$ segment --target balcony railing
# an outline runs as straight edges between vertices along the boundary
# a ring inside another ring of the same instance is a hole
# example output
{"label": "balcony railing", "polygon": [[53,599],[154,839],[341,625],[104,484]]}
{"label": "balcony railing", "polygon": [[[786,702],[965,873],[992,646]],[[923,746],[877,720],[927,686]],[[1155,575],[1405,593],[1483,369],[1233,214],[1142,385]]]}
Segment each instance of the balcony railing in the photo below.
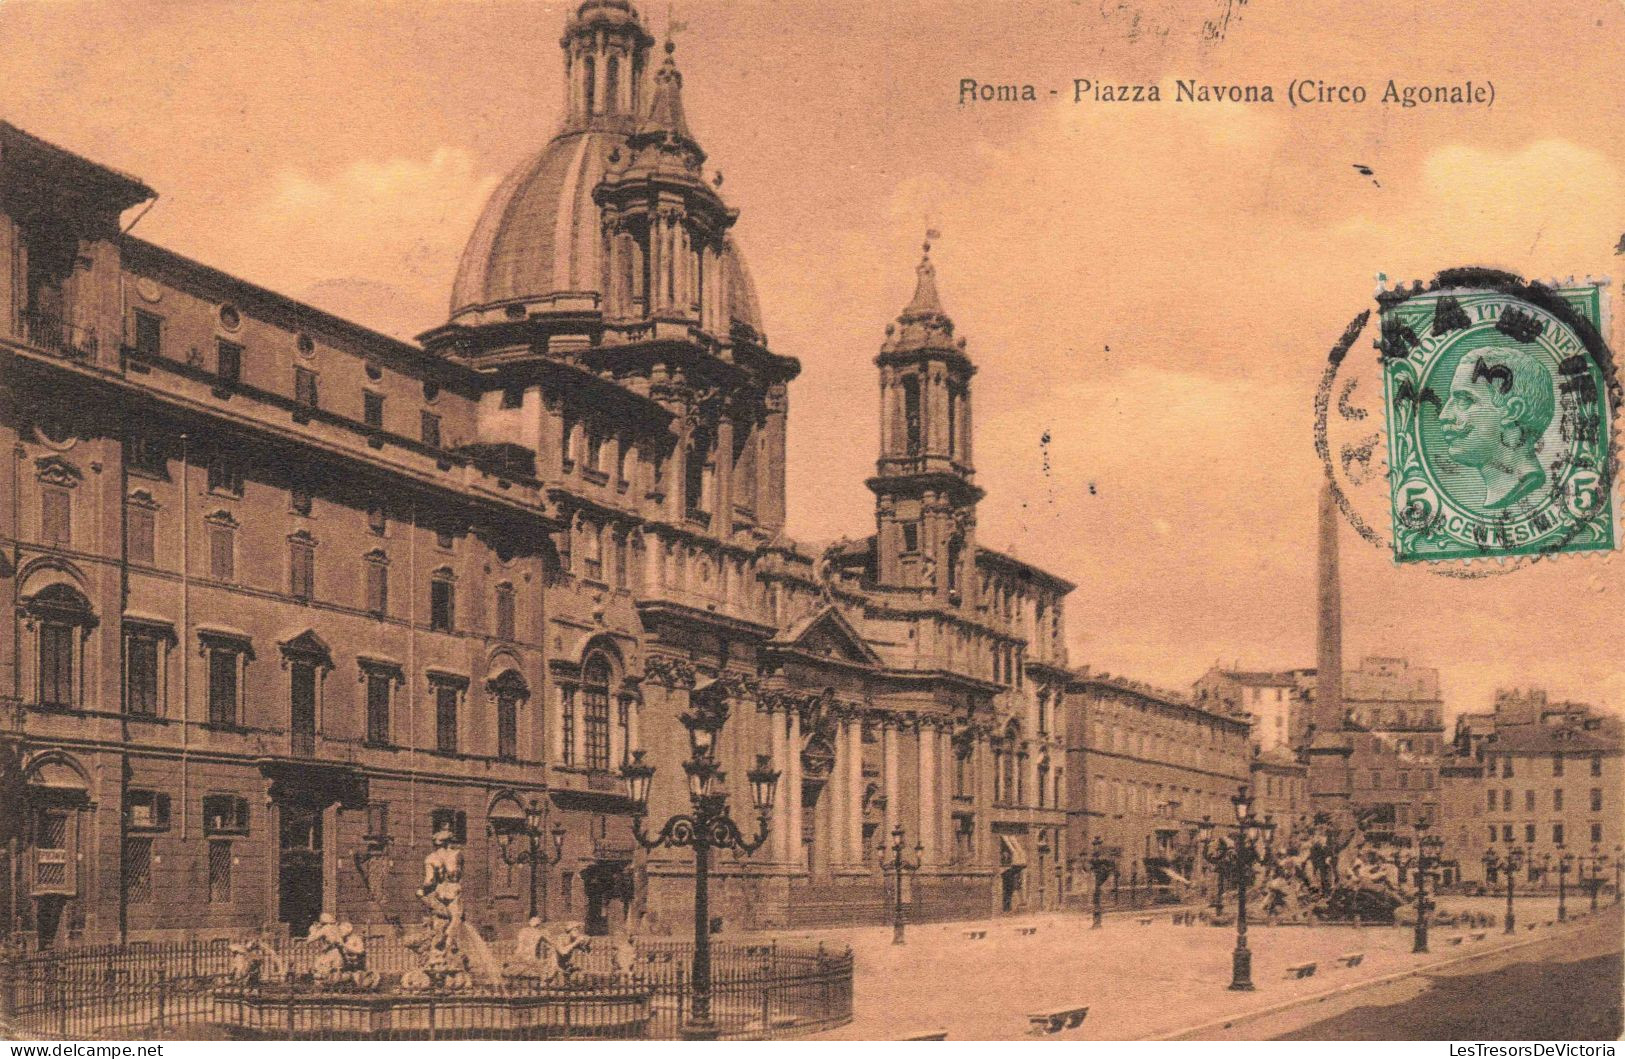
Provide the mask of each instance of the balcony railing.
{"label": "balcony railing", "polygon": [[97,338],[93,329],[76,326],[49,314],[25,311],[20,314],[23,335],[29,343],[55,355],[77,360],[93,359],[97,350]]}

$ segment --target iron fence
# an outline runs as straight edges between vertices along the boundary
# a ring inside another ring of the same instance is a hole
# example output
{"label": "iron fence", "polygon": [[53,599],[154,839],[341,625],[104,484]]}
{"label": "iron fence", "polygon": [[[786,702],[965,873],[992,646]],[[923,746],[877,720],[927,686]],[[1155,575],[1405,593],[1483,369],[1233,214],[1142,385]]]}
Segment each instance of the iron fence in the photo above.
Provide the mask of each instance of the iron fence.
{"label": "iron fence", "polygon": [[[392,984],[417,961],[398,936],[369,938],[368,965],[386,983],[377,990],[324,989],[310,979],[319,947],[303,941],[273,943],[272,971],[287,970],[286,980],[245,987],[229,980],[232,957],[226,940],[143,944],[51,951],[0,961],[0,1022],[15,1037],[72,1040],[244,1036],[283,1039],[549,1039],[568,1038],[677,1039],[692,1007],[692,943],[660,940],[639,941],[630,971],[617,971],[611,946],[577,952],[568,985],[521,978],[440,994],[404,992]],[[725,1039],[770,1039],[800,1036],[850,1021],[853,1001],[851,952],[804,944],[716,942],[712,947],[712,1017]]]}

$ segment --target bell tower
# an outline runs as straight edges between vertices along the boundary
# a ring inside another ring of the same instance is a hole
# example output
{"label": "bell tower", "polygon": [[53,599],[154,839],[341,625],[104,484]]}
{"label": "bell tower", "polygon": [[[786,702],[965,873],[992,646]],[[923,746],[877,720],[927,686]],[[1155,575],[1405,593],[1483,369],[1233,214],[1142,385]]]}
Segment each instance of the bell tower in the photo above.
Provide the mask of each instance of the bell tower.
{"label": "bell tower", "polygon": [[954,606],[966,595],[975,555],[975,506],[984,493],[973,482],[970,381],[975,369],[940,302],[928,233],[913,298],[888,331],[876,363],[880,372],[880,450],[876,475],[865,484],[877,495],[876,580],[881,587],[917,589],[926,598]]}

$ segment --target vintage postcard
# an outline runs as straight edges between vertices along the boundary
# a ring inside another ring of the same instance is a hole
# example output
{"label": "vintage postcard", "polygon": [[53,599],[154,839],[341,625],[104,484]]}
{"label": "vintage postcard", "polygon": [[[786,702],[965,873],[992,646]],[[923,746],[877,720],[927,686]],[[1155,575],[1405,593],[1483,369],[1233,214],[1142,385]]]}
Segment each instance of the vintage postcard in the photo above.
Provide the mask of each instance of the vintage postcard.
{"label": "vintage postcard", "polygon": [[1625,825],[1620,286],[1625,272],[1625,4],[1611,0],[1503,4],[1258,0],[219,0],[0,0],[0,1036],[55,1047],[222,1048],[241,1040],[381,1047],[419,1041],[1109,1041],[1127,1051],[1223,1040],[1452,1042],[1453,1056],[1508,1040],[1567,1045],[1538,1055],[1609,1055],[1622,1034]]}

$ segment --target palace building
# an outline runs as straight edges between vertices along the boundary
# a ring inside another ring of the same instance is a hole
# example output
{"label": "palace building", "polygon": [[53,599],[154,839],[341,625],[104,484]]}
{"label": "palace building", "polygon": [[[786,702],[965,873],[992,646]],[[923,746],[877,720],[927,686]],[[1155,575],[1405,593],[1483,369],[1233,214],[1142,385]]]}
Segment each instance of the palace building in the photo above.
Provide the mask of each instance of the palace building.
{"label": "palace building", "polygon": [[[782,774],[767,841],[755,854],[714,858],[711,907],[728,928],[879,920],[888,905],[877,847],[899,825],[924,863],[907,883],[915,918],[972,916],[1036,906],[1045,872],[1068,859],[1064,605],[1071,583],[977,543],[972,354],[942,307],[929,254],[919,265],[916,292],[879,347],[880,432],[873,535],[813,551],[785,535],[786,420],[797,361],[772,351],[728,206],[683,111],[681,74],[627,0],[586,0],[564,26],[560,131],[496,189],[466,246],[443,325],[406,344],[127,235],[120,217],[156,195],[141,182],[3,124],[0,139],[0,422],[8,455],[0,470],[0,583],[12,601],[0,641],[0,779],[9,809],[0,816],[0,929],[41,945],[232,933],[267,922],[301,935],[321,912],[372,926],[416,921],[422,858],[442,828],[463,844],[469,920],[500,934],[530,914],[585,921],[589,931],[686,929],[694,900],[690,851],[640,849],[618,769],[635,749],[656,767],[648,828],[686,808],[682,715],[696,694],[720,697],[730,713],[719,742],[736,820],[754,832],[745,772],[764,754]],[[557,864],[527,868],[526,813],[564,834]]]}

